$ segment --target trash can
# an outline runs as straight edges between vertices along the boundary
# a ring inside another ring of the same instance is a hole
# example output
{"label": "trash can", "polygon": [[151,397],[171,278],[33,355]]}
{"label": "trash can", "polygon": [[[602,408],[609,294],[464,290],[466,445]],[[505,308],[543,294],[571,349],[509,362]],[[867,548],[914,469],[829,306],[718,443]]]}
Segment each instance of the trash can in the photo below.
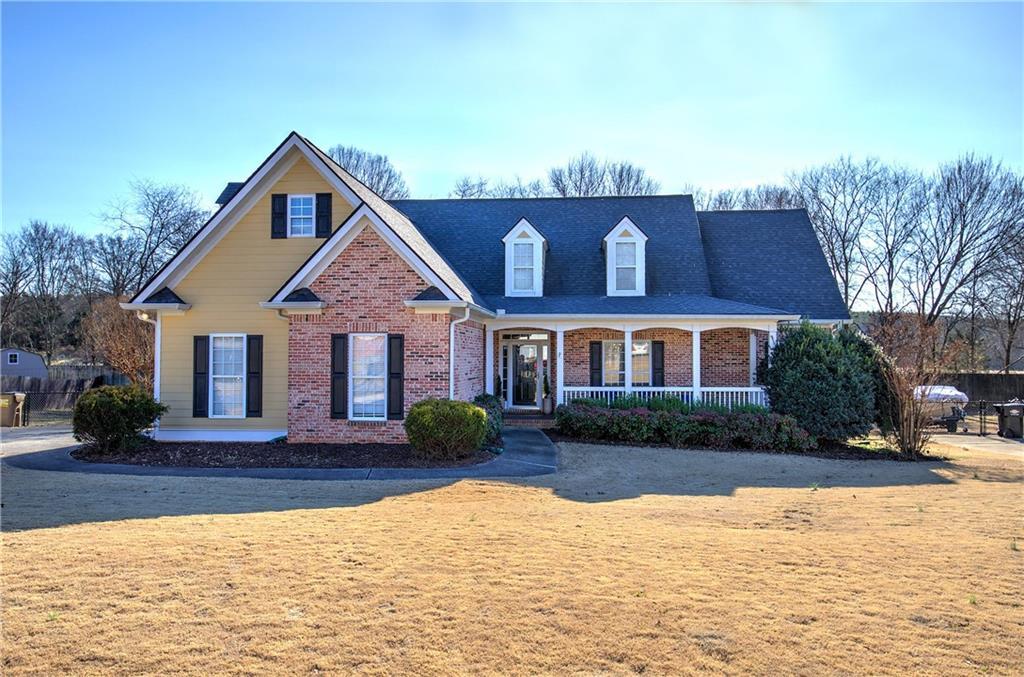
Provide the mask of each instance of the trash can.
{"label": "trash can", "polygon": [[24,425],[24,406],[26,398],[26,394],[22,392],[12,392],[0,394],[0,427],[15,427]]}
{"label": "trash can", "polygon": [[1014,400],[1009,402],[996,404],[991,405],[997,411],[998,425],[998,433],[1001,437],[1008,438],[1021,438],[1024,434],[1024,403],[1019,400]]}

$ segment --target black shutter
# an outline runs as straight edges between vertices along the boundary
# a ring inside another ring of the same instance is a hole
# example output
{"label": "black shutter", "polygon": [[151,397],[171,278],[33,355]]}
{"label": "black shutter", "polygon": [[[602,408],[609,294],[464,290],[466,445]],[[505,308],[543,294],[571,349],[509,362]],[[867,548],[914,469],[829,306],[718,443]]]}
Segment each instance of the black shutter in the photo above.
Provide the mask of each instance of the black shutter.
{"label": "black shutter", "polygon": [[331,411],[330,415],[332,419],[347,419],[347,392],[348,342],[346,334],[332,334],[331,341]]}
{"label": "black shutter", "polygon": [[652,370],[651,379],[653,387],[665,387],[664,354],[664,341],[652,341],[651,348],[651,362]]}
{"label": "black shutter", "polygon": [[273,194],[271,204],[271,238],[276,239],[287,238],[287,194]]}
{"label": "black shutter", "polygon": [[397,334],[388,334],[387,401],[387,419],[392,420],[400,420],[404,418],[404,336]]}
{"label": "black shutter", "polygon": [[330,236],[332,227],[332,193],[318,193],[316,196],[316,209],[315,234],[317,238],[326,238]]}
{"label": "black shutter", "polygon": [[591,341],[589,345],[590,359],[590,385],[593,387],[599,387],[603,385],[602,368],[602,343],[599,341]]}
{"label": "black shutter", "polygon": [[247,357],[246,378],[246,417],[262,417],[262,393],[263,339],[262,335],[248,335],[247,340],[246,353]]}
{"label": "black shutter", "polygon": [[208,418],[209,384],[209,336],[194,336],[193,375],[193,417],[200,418]]}

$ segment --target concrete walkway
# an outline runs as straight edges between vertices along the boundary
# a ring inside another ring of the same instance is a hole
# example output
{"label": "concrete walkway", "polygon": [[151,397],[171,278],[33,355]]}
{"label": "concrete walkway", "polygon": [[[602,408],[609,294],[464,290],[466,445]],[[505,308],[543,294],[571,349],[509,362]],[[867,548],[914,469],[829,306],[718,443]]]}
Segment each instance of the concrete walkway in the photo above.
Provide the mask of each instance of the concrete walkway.
{"label": "concrete walkway", "polygon": [[63,472],[162,477],[241,478],[299,480],[341,480],[440,479],[526,477],[549,474],[557,471],[557,448],[540,430],[527,428],[504,428],[504,453],[492,460],[471,466],[439,468],[198,468],[89,463],[76,460],[70,455],[77,444],[65,431],[38,431],[34,434],[4,435],[2,464],[21,469]]}

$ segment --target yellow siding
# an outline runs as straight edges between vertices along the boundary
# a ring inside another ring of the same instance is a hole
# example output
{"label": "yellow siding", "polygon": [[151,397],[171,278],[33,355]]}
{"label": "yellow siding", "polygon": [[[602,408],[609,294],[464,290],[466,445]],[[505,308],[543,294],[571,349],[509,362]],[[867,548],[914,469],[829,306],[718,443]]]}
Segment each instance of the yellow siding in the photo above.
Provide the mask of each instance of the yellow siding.
{"label": "yellow siding", "polygon": [[[177,294],[193,307],[183,315],[161,317],[161,371],[160,400],[170,408],[161,421],[161,428],[287,429],[287,357],[288,323],[271,310],[260,308],[258,304],[269,299],[324,240],[316,238],[270,239],[270,203],[272,193],[310,194],[331,191],[330,184],[301,156],[284,176],[252,207],[174,289]],[[212,333],[262,334],[264,338],[263,417],[248,419],[212,419],[192,417],[192,364],[193,336]],[[337,227],[354,209],[340,194],[334,193],[332,200],[332,221]]]}

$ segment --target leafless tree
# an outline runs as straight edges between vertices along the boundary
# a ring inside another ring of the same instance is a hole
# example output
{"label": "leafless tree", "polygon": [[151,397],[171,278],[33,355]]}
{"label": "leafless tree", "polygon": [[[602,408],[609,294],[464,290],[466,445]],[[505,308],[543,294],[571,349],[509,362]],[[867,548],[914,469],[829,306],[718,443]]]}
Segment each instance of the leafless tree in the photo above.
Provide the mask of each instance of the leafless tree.
{"label": "leafless tree", "polygon": [[558,197],[585,197],[607,195],[607,163],[601,162],[588,152],[584,152],[580,155],[571,159],[565,166],[552,168],[548,174],[549,183],[552,190]]}
{"label": "leafless tree", "polygon": [[910,248],[911,253],[906,275],[908,291],[914,311],[931,326],[945,315],[957,315],[971,295],[971,287],[992,273],[1012,250],[1024,246],[1024,180],[991,159],[966,155],[954,162],[941,166],[930,184],[926,209],[920,227],[915,229]]}
{"label": "leafless tree", "polygon": [[142,243],[139,237],[135,236],[110,235],[100,234],[94,238],[90,251],[94,268],[107,294],[119,297],[129,295],[135,291],[142,276],[139,266]]}
{"label": "leafless tree", "polygon": [[2,344],[6,346],[13,345],[10,339],[10,331],[20,308],[24,305],[29,284],[30,267],[26,255],[26,245],[20,232],[5,234],[0,242],[0,300],[0,327],[3,331]]}
{"label": "leafless tree", "polygon": [[208,212],[201,207],[199,197],[192,191],[182,186],[158,184],[147,180],[131,182],[132,197],[116,202],[103,218],[119,234],[137,246],[135,250],[136,264],[129,283],[129,289],[135,291],[188,241],[202,226],[209,216]]}
{"label": "leafless tree", "polygon": [[131,312],[120,309],[118,297],[111,296],[103,299],[94,305],[82,322],[83,341],[89,351],[103,358],[104,362],[129,377],[132,381],[152,391],[154,358],[153,328],[151,324],[139,321]]}
{"label": "leafless tree", "polygon": [[449,193],[449,197],[463,199],[469,199],[489,197],[489,183],[487,179],[480,177],[474,179],[467,176],[458,180],[453,190]]}
{"label": "leafless tree", "polygon": [[660,183],[649,177],[644,169],[625,161],[614,161],[606,163],[605,169],[608,194],[622,196],[655,195],[660,189]]}
{"label": "leafless tree", "polygon": [[328,155],[347,171],[383,198],[388,200],[409,198],[409,192],[401,172],[394,167],[387,156],[373,153],[351,146],[335,145],[327,151]]}
{"label": "leafless tree", "polygon": [[855,162],[849,157],[841,157],[835,162],[791,175],[790,180],[793,190],[798,193],[809,214],[830,267],[840,287],[846,306],[851,307],[857,300],[868,281],[864,271],[860,244],[867,223],[871,216],[870,207],[874,201],[880,164],[877,159],[870,158],[860,163]]}
{"label": "leafless tree", "polygon": [[754,187],[742,189],[734,197],[730,196],[731,200],[735,202],[736,206],[731,208],[750,210],[771,210],[800,208],[805,206],[802,196],[790,187],[776,184],[760,184]]}
{"label": "leafless tree", "polygon": [[517,176],[509,183],[499,182],[491,186],[487,192],[487,197],[504,198],[528,198],[545,197],[550,196],[550,193],[539,180],[535,180],[528,182],[523,182],[521,178]]}
{"label": "leafless tree", "polygon": [[1024,247],[1014,247],[1006,251],[1006,255],[995,270],[986,280],[983,292],[985,314],[987,322],[999,351],[1003,369],[1008,373],[1012,362],[1014,348],[1024,343]]}

